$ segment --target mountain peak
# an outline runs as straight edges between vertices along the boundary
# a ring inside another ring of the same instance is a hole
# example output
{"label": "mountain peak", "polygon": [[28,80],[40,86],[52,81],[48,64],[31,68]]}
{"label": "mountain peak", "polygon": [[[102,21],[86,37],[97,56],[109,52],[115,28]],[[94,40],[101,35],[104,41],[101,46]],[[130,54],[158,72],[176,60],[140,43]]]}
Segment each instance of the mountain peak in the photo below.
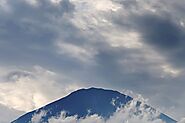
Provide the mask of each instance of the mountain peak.
{"label": "mountain peak", "polygon": [[[81,89],[73,92],[67,96],[63,98],[53,102],[45,106],[33,111],[26,114],[18,118],[17,120],[13,121],[13,123],[27,123],[31,121],[32,117],[34,114],[38,114],[42,111],[47,111],[46,115],[44,116],[42,120],[43,122],[47,122],[49,118],[54,117],[56,117],[60,115],[62,111],[66,111],[66,116],[72,116],[77,115],[78,118],[85,117],[88,115],[91,115],[96,114],[106,119],[113,115],[113,114],[118,108],[123,106],[125,105],[132,100],[134,99],[129,96],[127,96],[117,91],[91,87],[92,88],[85,89]],[[176,122],[172,119],[163,114],[161,114],[161,119],[162,117],[165,121],[169,121],[166,123],[174,123]]]}

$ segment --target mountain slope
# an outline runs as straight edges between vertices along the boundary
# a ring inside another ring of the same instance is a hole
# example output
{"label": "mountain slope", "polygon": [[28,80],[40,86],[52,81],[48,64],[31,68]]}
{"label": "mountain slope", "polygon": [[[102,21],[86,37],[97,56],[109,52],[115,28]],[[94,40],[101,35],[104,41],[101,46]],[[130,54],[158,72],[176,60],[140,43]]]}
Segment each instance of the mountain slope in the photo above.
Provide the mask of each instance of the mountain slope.
{"label": "mountain slope", "polygon": [[[61,99],[47,105],[37,110],[35,110],[24,115],[20,117],[16,120],[11,123],[28,123],[32,120],[31,119],[34,114],[38,114],[42,111],[47,111],[46,115],[42,118],[42,122],[47,122],[50,117],[55,116],[59,116],[61,112],[62,111],[66,111],[66,116],[71,116],[78,115],[78,118],[83,117],[87,116],[85,115],[97,114],[100,116],[104,117],[105,119],[110,117],[116,110],[117,108],[127,104],[130,101],[134,99],[130,97],[120,93],[116,91],[99,89],[95,88],[91,88],[89,89],[83,89],[76,91],[65,97]],[[160,118],[168,123],[176,123],[176,121],[161,113]],[[140,104],[140,102],[137,103]]]}

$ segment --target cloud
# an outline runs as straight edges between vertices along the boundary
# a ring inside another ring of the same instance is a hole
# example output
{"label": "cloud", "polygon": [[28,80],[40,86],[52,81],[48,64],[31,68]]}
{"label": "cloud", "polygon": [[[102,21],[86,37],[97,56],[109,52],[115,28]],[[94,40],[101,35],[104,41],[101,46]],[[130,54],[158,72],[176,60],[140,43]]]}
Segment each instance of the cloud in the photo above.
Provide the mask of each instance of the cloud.
{"label": "cloud", "polygon": [[12,108],[6,107],[5,105],[1,105],[0,103],[0,114],[1,118],[0,116],[0,122],[3,123],[7,123],[12,121],[19,116],[25,112],[18,111]]}
{"label": "cloud", "polygon": [[42,122],[42,118],[48,113],[45,111],[41,111],[39,114],[35,115],[32,116],[31,121],[33,123],[38,123]]}
{"label": "cloud", "polygon": [[150,46],[155,48],[161,52],[165,57],[175,65],[177,66],[181,66],[184,64],[180,61],[183,61],[184,51],[185,47],[184,46],[184,41],[183,41],[185,34],[183,27],[177,23],[173,20],[167,17],[163,17],[154,15],[145,15],[140,17],[139,16],[138,22],[139,28],[138,26],[140,33],[141,31],[143,41],[150,45]]}
{"label": "cloud", "polygon": [[[172,1],[166,0],[162,1],[158,0],[153,1],[137,0],[74,0],[21,0],[17,1],[7,0],[0,0],[0,65],[8,69],[0,70],[1,78],[0,91],[7,96],[0,98],[1,103],[20,109],[21,105],[29,105],[22,109],[27,111],[35,107],[42,105],[48,101],[58,98],[70,91],[63,92],[55,87],[72,88],[69,84],[75,83],[74,88],[83,86],[99,86],[119,90],[126,88],[138,92],[147,97],[157,106],[168,108],[176,106],[175,111],[169,111],[175,117],[181,117],[184,113],[181,108],[185,103],[183,90],[184,84],[184,44],[183,40],[184,36],[184,2],[181,0]],[[44,75],[33,68],[34,65],[42,66],[43,70],[55,71],[55,75]],[[13,101],[17,96],[19,100],[25,100],[26,103]],[[22,67],[21,70],[12,70],[12,66]],[[40,96],[45,99],[41,102],[37,101]],[[29,93],[27,97],[23,97],[25,93]],[[54,88],[57,92],[50,91]],[[172,98],[171,95],[175,96],[177,99]],[[10,94],[5,94],[6,90]],[[31,89],[27,89],[30,85]],[[42,89],[44,85],[46,89]],[[173,89],[173,93],[169,92]],[[181,96],[176,97],[177,94]]]}
{"label": "cloud", "polygon": [[[3,63],[18,64],[23,65],[24,63],[29,64],[30,60],[31,62],[36,64],[41,62],[40,59],[47,59],[49,62],[48,57],[54,57],[52,53],[54,45],[53,41],[58,37],[58,32],[64,27],[68,25],[68,21],[63,21],[68,16],[72,15],[74,8],[73,4],[67,0],[63,0],[57,4],[56,4],[49,0],[41,1],[36,0],[35,7],[26,0],[21,0],[16,2],[9,0],[2,4],[7,8],[8,6],[9,10],[4,12],[4,7],[0,9],[3,9],[0,13],[1,18],[0,23],[1,30],[0,31],[1,39],[0,37],[1,51],[0,56],[5,59],[0,63],[5,64]],[[48,55],[47,58],[45,55],[46,51]],[[14,63],[9,59],[13,58]],[[27,61],[23,63],[23,59]]]}
{"label": "cloud", "polygon": [[182,120],[177,123],[185,123],[185,119],[183,118]]}
{"label": "cloud", "polygon": [[157,52],[168,61],[168,62],[176,67],[180,67],[185,65],[183,63],[184,49],[185,49],[183,40],[185,35],[183,23],[184,23],[184,15],[181,14],[183,11],[181,6],[185,3],[180,1],[173,2],[165,1],[161,2],[157,0],[158,1],[139,1],[139,2],[134,0],[132,1],[123,1],[119,0],[115,2],[121,3],[122,7],[118,13],[116,13],[112,19],[115,25],[116,24],[117,24],[121,26],[123,30],[130,30],[138,32],[139,37],[140,35],[140,40],[139,40],[141,44],[148,45],[151,49],[149,50],[153,50]]}
{"label": "cloud", "polygon": [[[145,123],[165,123],[165,122],[159,119],[159,112],[155,111],[150,108],[145,108],[144,105],[140,105],[139,107],[136,107],[137,103],[137,101],[131,101],[130,103],[123,107],[118,109],[117,110],[110,118],[106,119],[96,114],[91,115],[87,115],[86,117],[77,119],[77,116],[66,116],[65,111],[61,112],[60,116],[58,117],[52,117],[48,120],[49,122],[50,123],[72,123],[76,122],[83,123],[110,123],[114,122],[119,123],[136,123],[140,122]],[[33,117],[32,122],[34,123],[38,123]],[[37,114],[39,118],[43,113],[39,114]],[[36,117],[36,115],[32,116],[35,117]],[[38,121],[41,121],[42,117],[41,119]]]}
{"label": "cloud", "polygon": [[90,48],[82,47],[76,45],[63,42],[59,42],[58,41],[57,46],[59,49],[59,54],[62,54],[70,57],[71,55],[71,57],[81,61],[82,62],[89,63],[87,62],[92,62],[95,55],[96,55],[96,51],[91,47]]}
{"label": "cloud", "polygon": [[[56,73],[55,73],[49,70],[43,68],[39,66],[34,66],[32,70],[28,71],[29,70],[16,70],[7,74],[4,78],[5,81],[0,83],[0,104],[2,104],[8,107],[15,108],[13,109],[24,111],[29,111],[42,106],[46,104],[51,101],[64,96],[75,89],[79,86],[74,86],[76,85],[72,83],[70,84],[63,83],[62,86],[58,83],[56,82],[58,74],[57,76]],[[67,83],[67,80],[64,76],[63,81]],[[62,80],[61,77],[63,75],[60,75],[60,80]]]}

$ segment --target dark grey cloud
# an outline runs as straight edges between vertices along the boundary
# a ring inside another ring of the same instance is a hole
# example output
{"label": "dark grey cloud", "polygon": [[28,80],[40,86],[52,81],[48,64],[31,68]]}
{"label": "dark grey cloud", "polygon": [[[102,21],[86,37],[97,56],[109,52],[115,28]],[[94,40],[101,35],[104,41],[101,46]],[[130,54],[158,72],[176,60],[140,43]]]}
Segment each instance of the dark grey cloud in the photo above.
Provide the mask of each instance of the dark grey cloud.
{"label": "dark grey cloud", "polygon": [[179,46],[183,44],[183,40],[184,36],[182,28],[180,26],[173,22],[168,18],[164,18],[159,16],[153,15],[143,15],[145,16],[141,16],[137,21],[138,21],[139,29],[142,33],[143,34],[143,38],[147,43],[155,45],[156,47],[160,47],[166,49],[172,49],[173,51],[173,48],[179,48]]}
{"label": "dark grey cloud", "polygon": [[143,42],[149,45],[161,54],[163,54],[170,62],[176,66],[184,66],[185,50],[185,29],[175,20],[170,19],[172,18],[162,16],[154,15],[145,15],[138,17],[138,19],[135,19],[135,23],[136,23],[138,27],[137,28],[140,33],[141,33]]}
{"label": "dark grey cloud", "polygon": [[[50,0],[42,1],[38,1],[37,6],[34,6],[23,0],[17,1],[13,1],[9,0],[7,3],[11,11],[1,11],[0,14],[1,18],[0,19],[0,26],[2,31],[0,34],[0,52],[1,50],[0,56],[5,59],[0,62],[4,63],[11,62],[15,62],[15,64],[21,63],[25,63],[31,61],[36,61],[35,63],[40,61],[40,59],[45,59],[49,60],[48,57],[55,58],[52,56],[53,48],[53,42],[57,37],[60,30],[55,29],[60,26],[63,28],[73,28],[66,22],[61,21],[65,13],[72,14],[74,9],[74,5],[67,0],[61,1],[59,5],[54,5]],[[44,54],[46,53],[49,55],[46,57]],[[9,59],[15,59],[13,61]]]}
{"label": "dark grey cloud", "polygon": [[23,77],[28,78],[35,78],[33,77],[35,76],[30,73],[26,71],[11,71],[9,74],[4,77],[3,77],[5,82],[13,82],[17,81],[21,78]]}
{"label": "dark grey cloud", "polygon": [[[179,68],[183,67],[184,68],[185,48],[185,40],[184,42],[185,34],[185,30],[184,25],[183,27],[185,16],[181,13],[184,13],[183,7],[185,3],[179,0],[175,1],[176,2],[170,1],[158,1],[138,2],[134,0],[129,1],[125,0],[127,1],[115,1],[121,4],[124,8],[124,10],[122,10],[115,14],[112,19],[114,23],[118,25],[118,27],[122,26],[121,27],[123,30],[134,31],[138,32],[141,36],[141,41],[142,43],[151,47],[151,50],[154,50],[160,54],[169,62],[176,67],[180,67]],[[129,12],[128,16],[126,16],[126,17],[122,14],[125,10]],[[144,4],[143,6],[147,6],[148,8],[147,9],[141,6]]]}

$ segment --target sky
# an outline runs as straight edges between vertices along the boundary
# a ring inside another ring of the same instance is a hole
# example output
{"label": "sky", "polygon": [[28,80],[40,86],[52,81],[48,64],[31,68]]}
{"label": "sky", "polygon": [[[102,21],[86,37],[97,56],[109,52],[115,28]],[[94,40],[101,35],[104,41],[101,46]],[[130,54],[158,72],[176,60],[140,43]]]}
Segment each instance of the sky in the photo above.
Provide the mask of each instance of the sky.
{"label": "sky", "polygon": [[168,0],[15,0],[0,0],[0,114],[5,115],[0,121],[4,122],[14,119],[24,113],[42,106],[62,97],[79,88],[97,87],[113,89],[122,92],[129,92],[138,93],[148,100],[149,104],[177,120],[185,116],[184,103],[185,105],[185,62],[184,64],[185,56],[185,14],[185,1],[181,0],[170,1]]}

